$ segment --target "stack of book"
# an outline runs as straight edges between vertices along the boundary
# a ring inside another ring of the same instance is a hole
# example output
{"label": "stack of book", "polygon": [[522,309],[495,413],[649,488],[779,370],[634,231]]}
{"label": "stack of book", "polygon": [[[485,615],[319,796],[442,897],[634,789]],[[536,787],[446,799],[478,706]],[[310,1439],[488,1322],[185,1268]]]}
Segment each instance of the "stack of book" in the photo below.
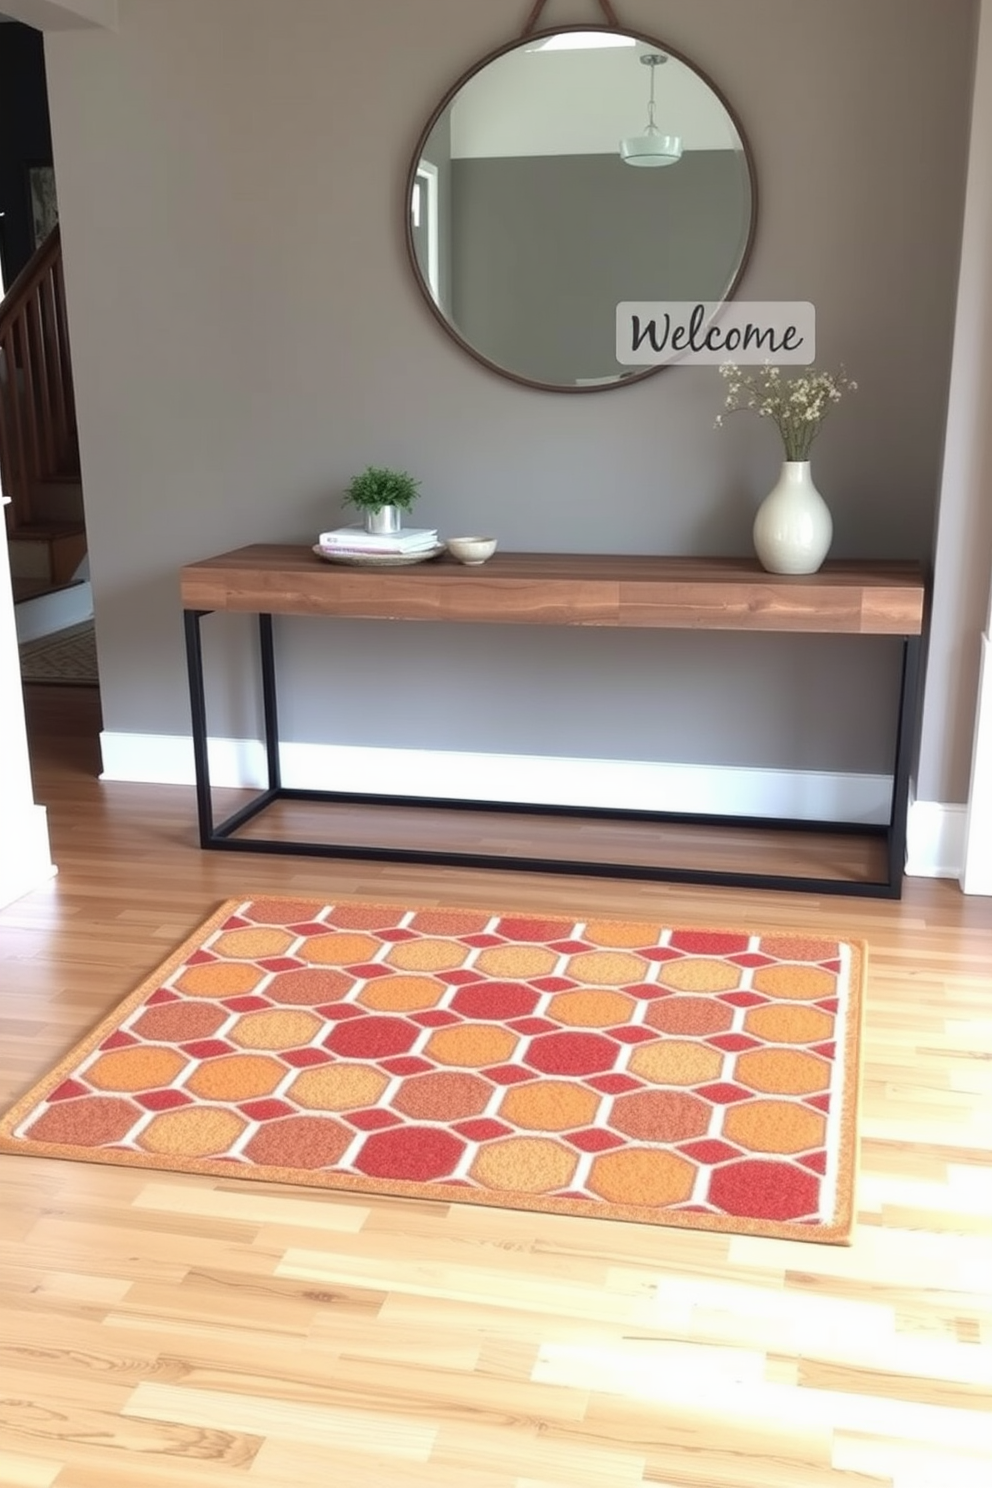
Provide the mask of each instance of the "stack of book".
{"label": "stack of book", "polygon": [[332,530],[320,534],[318,542],[322,551],[334,556],[413,555],[430,552],[439,546],[438,529],[424,529],[410,528],[387,534],[373,534],[366,531],[364,527],[355,525]]}

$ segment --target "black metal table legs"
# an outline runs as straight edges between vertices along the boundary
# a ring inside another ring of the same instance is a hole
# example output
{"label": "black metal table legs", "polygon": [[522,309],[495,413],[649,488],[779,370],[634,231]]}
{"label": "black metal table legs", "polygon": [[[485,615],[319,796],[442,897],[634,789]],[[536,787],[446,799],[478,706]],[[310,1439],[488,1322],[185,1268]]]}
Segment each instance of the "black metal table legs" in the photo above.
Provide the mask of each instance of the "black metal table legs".
{"label": "black metal table legs", "polygon": [[[889,822],[883,826],[785,819],[750,818],[573,807],[304,790],[284,787],[281,782],[276,677],[272,615],[258,615],[264,739],[267,767],[267,788],[218,824],[214,822],[210,777],[206,704],[200,626],[207,611],[184,611],[200,847],[207,849],[473,867],[708,885],[786,890],[864,897],[900,898],[906,856],[906,824],[918,698],[921,640],[916,636],[904,637],[898,721]],[[234,835],[277,800],[425,807],[440,809],[709,826],[859,835],[885,839],[887,871],[885,879],[868,881],[605,862],[412,848],[367,846]]]}

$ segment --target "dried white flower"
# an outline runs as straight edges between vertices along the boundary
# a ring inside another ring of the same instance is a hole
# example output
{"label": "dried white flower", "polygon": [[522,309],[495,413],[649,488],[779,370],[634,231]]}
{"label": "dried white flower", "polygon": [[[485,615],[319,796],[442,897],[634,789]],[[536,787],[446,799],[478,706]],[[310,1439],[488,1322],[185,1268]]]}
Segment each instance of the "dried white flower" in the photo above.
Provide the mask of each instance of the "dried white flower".
{"label": "dried white flower", "polygon": [[[843,367],[836,373],[806,369],[791,380],[783,380],[780,369],[767,363],[754,373],[743,373],[736,364],[726,363],[719,368],[720,375],[729,382],[724,406],[727,411],[755,410],[760,418],[770,418],[776,423],[783,441],[786,460],[808,460],[811,447],[830,408],[841,400],[845,394],[857,390],[858,384],[847,377]],[[724,418],[721,413],[716,422],[717,427],[723,427]]]}

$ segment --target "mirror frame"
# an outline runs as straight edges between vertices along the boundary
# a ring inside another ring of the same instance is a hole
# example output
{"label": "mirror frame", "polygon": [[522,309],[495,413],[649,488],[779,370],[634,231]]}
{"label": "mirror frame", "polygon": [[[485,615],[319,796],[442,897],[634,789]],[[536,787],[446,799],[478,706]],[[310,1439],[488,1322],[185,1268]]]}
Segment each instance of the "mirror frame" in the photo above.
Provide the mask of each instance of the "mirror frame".
{"label": "mirror frame", "polygon": [[676,48],[658,38],[622,25],[582,24],[549,27],[528,32],[491,51],[462,73],[436,106],[419,135],[406,176],[403,201],[405,242],[408,260],[418,287],[432,314],[450,338],[478,363],[498,375],[519,385],[542,391],[569,394],[603,393],[625,388],[655,376],[670,364],[631,371],[628,376],[598,385],[573,385],[542,382],[511,370],[491,360],[465,339],[442,312],[421,272],[414,241],[411,208],[414,187],[425,145],[440,117],[470,80],[491,63],[531,42],[562,34],[613,30],[652,47],[684,65],[702,81],[719,101],[737,132],[750,189],[751,211],[748,232],[736,272],[723,297],[727,301],[734,297],[748,265],[755,239],[758,213],[758,186],[752,151],[737,112],[706,72]]}

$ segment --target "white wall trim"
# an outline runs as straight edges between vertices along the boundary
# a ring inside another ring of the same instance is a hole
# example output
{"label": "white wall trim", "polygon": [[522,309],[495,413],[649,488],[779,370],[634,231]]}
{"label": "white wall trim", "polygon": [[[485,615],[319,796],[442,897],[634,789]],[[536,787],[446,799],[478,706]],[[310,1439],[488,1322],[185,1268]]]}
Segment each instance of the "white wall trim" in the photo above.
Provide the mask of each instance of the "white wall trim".
{"label": "white wall trim", "polygon": [[0,857],[0,909],[38,888],[58,872],[51,860],[46,811],[43,806],[31,805],[23,810],[13,821],[4,820],[4,836],[16,850]]}
{"label": "white wall trim", "polygon": [[[280,750],[284,784],[294,788],[599,807],[878,823],[888,820],[891,779],[885,776],[517,755],[287,743]],[[194,779],[192,745],[189,737],[110,732],[102,733],[103,780],[192,785]],[[219,738],[209,740],[210,774],[214,785],[261,788],[264,783],[264,751],[259,741]]]}
{"label": "white wall trim", "polygon": [[[56,872],[51,859],[46,810],[34,802],[9,570],[8,550],[5,542],[0,550],[0,719],[4,720],[0,734],[0,909],[38,887]],[[9,503],[9,498],[3,495],[0,507]]]}
{"label": "white wall trim", "polygon": [[957,878],[961,873],[964,860],[964,847],[967,806],[914,800],[910,805],[907,827],[907,859],[906,872],[908,876],[932,878]]}
{"label": "white wall trim", "polygon": [[981,656],[972,761],[972,769],[963,850],[962,889],[966,894],[992,895],[992,637],[983,634],[981,645]]}

